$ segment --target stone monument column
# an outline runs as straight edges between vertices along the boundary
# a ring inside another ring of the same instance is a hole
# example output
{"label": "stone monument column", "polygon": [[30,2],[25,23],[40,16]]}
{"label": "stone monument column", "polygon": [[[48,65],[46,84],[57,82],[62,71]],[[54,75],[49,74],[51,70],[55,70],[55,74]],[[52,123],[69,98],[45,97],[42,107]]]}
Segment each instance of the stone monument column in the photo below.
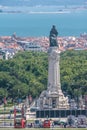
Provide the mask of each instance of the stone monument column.
{"label": "stone monument column", "polygon": [[[43,109],[47,108],[46,109],[52,108],[50,109],[67,109],[69,108],[68,99],[69,98],[65,97],[61,89],[60,78],[60,53],[58,44],[57,39],[58,32],[57,31],[54,25],[53,25],[51,30],[50,33],[49,37],[50,45],[48,52],[48,79],[47,90],[44,90],[41,94],[39,100],[40,105],[41,103],[41,99],[43,100],[43,104],[42,105]],[[44,98],[45,96],[45,100]]]}
{"label": "stone monument column", "polygon": [[48,84],[47,89],[48,93],[48,97],[50,97],[52,102],[52,107],[55,108],[60,109],[64,109],[69,108],[68,99],[69,98],[64,97],[64,96],[61,89],[60,76],[60,54],[59,47],[58,43],[57,38],[58,33],[55,26],[53,25],[52,29],[51,29],[49,37],[50,45],[48,53]]}
{"label": "stone monument column", "polygon": [[48,89],[52,89],[53,92],[53,90],[58,92],[58,89],[60,89],[60,64],[59,66],[60,59],[60,55],[58,49],[58,47],[51,47],[49,48],[48,57],[48,64],[49,62],[48,69]]}
{"label": "stone monument column", "polygon": [[48,91],[49,89],[53,92],[54,91],[58,93],[58,90],[61,89],[60,84],[60,64],[59,66],[60,60],[60,54],[58,46],[57,37],[58,33],[54,25],[53,25],[52,29],[51,29],[49,37],[50,45],[48,53]]}

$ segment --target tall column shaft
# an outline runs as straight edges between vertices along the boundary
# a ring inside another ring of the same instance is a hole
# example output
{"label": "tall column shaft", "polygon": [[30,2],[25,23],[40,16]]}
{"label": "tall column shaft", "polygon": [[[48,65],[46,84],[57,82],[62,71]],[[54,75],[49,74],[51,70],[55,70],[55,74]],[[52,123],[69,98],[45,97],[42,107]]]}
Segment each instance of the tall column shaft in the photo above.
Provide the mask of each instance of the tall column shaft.
{"label": "tall column shaft", "polygon": [[60,86],[60,68],[59,64],[60,58],[59,53],[56,47],[54,48],[50,48],[50,50],[48,60],[49,64],[48,62],[49,66],[48,69],[49,67],[48,72],[48,87],[52,88],[56,88],[54,89],[58,90]]}

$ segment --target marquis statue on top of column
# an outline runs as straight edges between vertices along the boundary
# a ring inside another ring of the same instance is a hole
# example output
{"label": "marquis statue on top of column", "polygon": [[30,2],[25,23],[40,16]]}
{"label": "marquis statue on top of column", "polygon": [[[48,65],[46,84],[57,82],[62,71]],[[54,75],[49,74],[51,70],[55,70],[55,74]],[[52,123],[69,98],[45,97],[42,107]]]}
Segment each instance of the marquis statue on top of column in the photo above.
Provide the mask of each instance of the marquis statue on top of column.
{"label": "marquis statue on top of column", "polygon": [[51,31],[50,32],[49,39],[50,43],[50,47],[58,47],[57,37],[58,33],[56,29],[55,25],[53,25]]}

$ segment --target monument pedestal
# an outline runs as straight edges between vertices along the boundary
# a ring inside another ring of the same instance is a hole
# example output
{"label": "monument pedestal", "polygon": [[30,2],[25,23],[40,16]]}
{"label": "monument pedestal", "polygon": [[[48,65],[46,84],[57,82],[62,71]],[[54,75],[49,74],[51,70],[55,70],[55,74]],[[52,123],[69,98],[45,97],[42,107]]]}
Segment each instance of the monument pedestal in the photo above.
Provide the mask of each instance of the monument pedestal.
{"label": "monument pedestal", "polygon": [[64,95],[61,89],[60,78],[60,64],[59,66],[60,60],[60,53],[58,49],[58,47],[50,47],[48,53],[49,56],[48,57],[49,66],[48,67],[48,81],[47,90],[43,91],[40,96],[38,102],[39,107],[42,109],[69,109],[69,107],[68,98],[64,96]]}

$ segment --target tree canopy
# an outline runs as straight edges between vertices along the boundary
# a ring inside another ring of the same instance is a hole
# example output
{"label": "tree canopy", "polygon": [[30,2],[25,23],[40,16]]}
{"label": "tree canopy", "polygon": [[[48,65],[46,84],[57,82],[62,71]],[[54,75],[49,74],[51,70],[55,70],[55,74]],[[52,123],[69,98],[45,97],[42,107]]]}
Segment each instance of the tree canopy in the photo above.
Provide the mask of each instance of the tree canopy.
{"label": "tree canopy", "polygon": [[[30,94],[34,98],[38,97],[43,90],[47,88],[48,67],[48,54],[44,52],[28,52],[24,51],[26,52],[20,52],[15,55],[13,59],[5,60],[0,60],[0,99],[1,99],[5,96],[8,98],[16,99],[20,98],[25,99],[26,96]],[[81,95],[87,94],[87,51],[77,51],[69,50],[71,51],[66,51],[61,53],[60,56],[60,68],[61,82],[61,86],[62,90],[66,92],[73,97],[78,96],[81,94],[83,94]]]}

